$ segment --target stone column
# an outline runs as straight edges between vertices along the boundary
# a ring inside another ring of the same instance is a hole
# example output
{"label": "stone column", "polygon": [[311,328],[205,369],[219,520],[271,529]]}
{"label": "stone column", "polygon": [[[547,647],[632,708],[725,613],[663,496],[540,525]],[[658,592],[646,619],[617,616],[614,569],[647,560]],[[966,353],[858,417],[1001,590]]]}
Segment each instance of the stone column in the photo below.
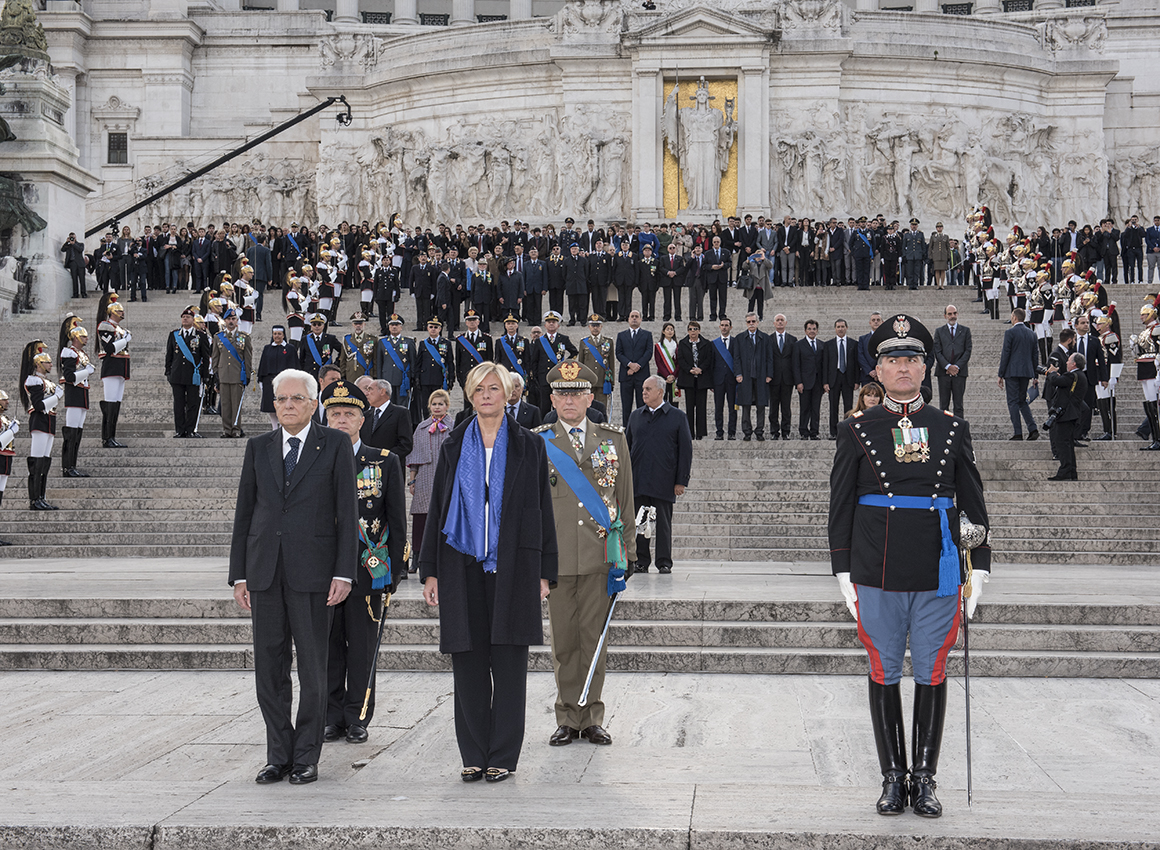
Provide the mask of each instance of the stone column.
{"label": "stone column", "polygon": [[1036,11],[1044,11],[1064,8],[1064,4],[1063,0],[1037,0],[1034,6]]}
{"label": "stone column", "polygon": [[[974,14],[987,15],[1000,13],[1002,9],[1000,0],[975,0],[975,5],[973,9]],[[1037,2],[1035,4],[1036,10],[1046,8],[1050,6],[1051,0],[1047,2]],[[1053,0],[1057,5],[1062,7],[1062,0]]]}
{"label": "stone column", "polygon": [[509,16],[509,20],[525,20],[532,18],[532,4],[531,0],[510,0]]}
{"label": "stone column", "polygon": [[394,14],[392,18],[392,23],[403,24],[419,24],[419,19],[417,9],[417,0],[395,0]]}
{"label": "stone column", "polygon": [[276,5],[276,10],[279,12],[299,11],[299,0],[277,0]]}
{"label": "stone column", "polygon": [[663,101],[662,95],[663,81],[658,68],[638,68],[634,70],[633,91],[633,131],[632,135],[633,185],[632,217],[638,221],[656,220],[663,216],[664,209],[663,188],[663,140],[659,131],[659,122]]}
{"label": "stone column", "polygon": [[450,26],[466,26],[476,23],[475,10],[475,0],[452,0],[452,11],[450,21]]}
{"label": "stone column", "polygon": [[939,0],[916,0],[915,7],[915,12],[926,13],[936,13],[940,11]]}
{"label": "stone column", "polygon": [[860,11],[875,10],[878,8],[877,0],[857,0],[856,5],[856,10]]}
{"label": "stone column", "polygon": [[358,0],[336,0],[336,11],[333,20],[334,23],[350,24],[355,24],[359,23],[359,5]]}
{"label": "stone column", "polygon": [[736,110],[738,155],[738,188],[737,215],[742,217],[747,214],[756,216],[765,212],[769,204],[770,157],[769,152],[769,99],[768,66],[755,65],[743,68],[738,77],[738,101]]}

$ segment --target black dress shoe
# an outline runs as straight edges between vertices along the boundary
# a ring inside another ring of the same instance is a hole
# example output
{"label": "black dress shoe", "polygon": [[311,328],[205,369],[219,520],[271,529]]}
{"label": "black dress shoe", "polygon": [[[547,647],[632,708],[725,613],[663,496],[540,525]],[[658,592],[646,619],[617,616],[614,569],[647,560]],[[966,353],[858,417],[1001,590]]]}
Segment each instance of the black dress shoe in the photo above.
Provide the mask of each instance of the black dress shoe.
{"label": "black dress shoe", "polygon": [[1008,441],[1023,441],[1023,434],[1014,434]]}
{"label": "black dress shoe", "polygon": [[672,566],[662,566],[658,565],[657,569],[658,573],[663,574],[672,574]]}
{"label": "black dress shoe", "polygon": [[476,782],[482,780],[484,777],[484,769],[476,767],[466,767],[461,770],[461,778],[463,782]]}
{"label": "black dress shoe", "polygon": [[87,478],[91,476],[73,467],[64,471],[63,477],[72,478]]}
{"label": "black dress shoe", "polygon": [[644,574],[649,572],[649,565],[642,565],[638,563],[635,567],[633,574]]}
{"label": "black dress shoe", "polygon": [[725,439],[723,435],[717,435],[715,438],[716,441],[722,441]]}
{"label": "black dress shoe", "polygon": [[594,744],[601,745],[609,745],[613,742],[609,733],[599,725],[593,725],[588,727],[581,732],[581,736]]}
{"label": "black dress shoe", "polygon": [[1073,446],[1077,448],[1085,448],[1090,447],[1088,443],[1077,440],[1073,440]]}
{"label": "black dress shoe", "polygon": [[890,772],[884,774],[882,786],[883,792],[876,804],[876,809],[879,815],[898,815],[904,812],[908,801],[909,793],[909,786],[906,773]]}
{"label": "black dress shoe", "polygon": [[323,738],[324,742],[333,742],[345,737],[347,730],[343,727],[336,725],[327,725],[324,729]]}
{"label": "black dress shoe", "polygon": [[318,779],[318,772],[316,763],[309,765],[295,765],[291,771],[289,777],[289,783],[294,785],[313,783]]}
{"label": "black dress shoe", "polygon": [[752,439],[751,435],[747,435],[743,436],[742,441],[748,442]]}
{"label": "black dress shoe", "polygon": [[1027,441],[1035,441],[1039,439],[1040,434],[1038,430],[1030,432],[1027,437]]}
{"label": "black dress shoe", "polygon": [[178,439],[187,438],[188,435],[185,433],[175,433],[172,437]]}
{"label": "black dress shoe", "polygon": [[1113,437],[1111,433],[1107,432],[1094,439],[1096,441],[1112,441]]}
{"label": "black dress shoe", "polygon": [[195,431],[185,435],[190,438],[201,439],[205,437],[199,433]]}
{"label": "black dress shoe", "polygon": [[815,435],[810,435],[809,440],[814,441],[819,441],[819,436]]}
{"label": "black dress shoe", "polygon": [[1065,481],[1078,480],[1078,475],[1064,475],[1057,473],[1056,475],[1050,476],[1046,480],[1053,481]]}
{"label": "black dress shoe", "polygon": [[353,725],[348,728],[346,736],[346,743],[357,744],[365,743],[368,739],[368,733],[366,727],[358,725]]}
{"label": "black dress shoe", "polygon": [[485,780],[488,782],[499,782],[504,781],[512,774],[508,769],[489,767],[485,773]]}
{"label": "black dress shoe", "polygon": [[942,806],[935,794],[937,784],[932,776],[921,775],[919,776],[912,776],[910,785],[912,806],[915,813],[920,816],[930,818],[939,818],[942,813]]}
{"label": "black dress shoe", "polygon": [[48,503],[41,499],[38,499],[30,502],[30,509],[37,511],[48,511],[53,509]]}
{"label": "black dress shoe", "polygon": [[572,741],[579,737],[579,731],[566,725],[560,725],[552,735],[549,742],[551,746],[562,746],[570,744]]}
{"label": "black dress shoe", "polygon": [[770,435],[769,439],[773,441],[777,441],[779,438],[779,434],[775,432]]}
{"label": "black dress shoe", "polygon": [[271,784],[279,782],[291,771],[291,765],[281,765],[267,764],[257,775],[255,781],[259,784]]}
{"label": "black dress shoe", "polygon": [[731,434],[726,438],[730,441],[734,441],[736,440],[736,436],[735,434]]}
{"label": "black dress shoe", "polygon": [[755,439],[759,442],[763,442],[766,440],[765,439],[764,435],[758,434]]}

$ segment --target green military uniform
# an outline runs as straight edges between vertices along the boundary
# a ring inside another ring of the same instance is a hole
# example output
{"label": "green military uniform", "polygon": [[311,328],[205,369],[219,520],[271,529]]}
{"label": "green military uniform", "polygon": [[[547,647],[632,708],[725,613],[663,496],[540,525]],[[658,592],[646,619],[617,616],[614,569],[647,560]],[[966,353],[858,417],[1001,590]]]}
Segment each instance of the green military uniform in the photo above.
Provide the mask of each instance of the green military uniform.
{"label": "green military uniform", "polygon": [[[213,339],[211,355],[213,374],[217,376],[221,398],[220,409],[224,437],[242,437],[243,432],[238,414],[244,392],[248,385],[253,372],[252,361],[252,348],[250,336],[240,331],[221,330]],[[227,339],[243,362],[238,360],[225,344]]]}
{"label": "green military uniform", "polygon": [[342,380],[352,383],[364,376],[375,377],[376,357],[378,337],[363,331],[365,319],[360,312],[352,315],[353,332],[344,336],[343,341],[344,358],[342,364]]}
{"label": "green military uniform", "polygon": [[[602,318],[594,313],[589,320],[589,329],[596,332],[580,342],[578,358],[579,362],[591,369],[595,376],[592,391],[594,396],[594,400],[602,404],[606,415],[610,420],[608,403],[615,381],[616,365],[613,339],[601,335]],[[588,345],[595,347],[600,355],[599,360]]]}
{"label": "green military uniform", "polygon": [[[571,742],[557,737],[569,728],[574,739],[581,730],[594,743],[612,742],[602,728],[604,707],[601,696],[605,676],[606,642],[584,708],[577,704],[609,610],[608,576],[611,565],[606,559],[604,533],[549,457],[551,486],[559,552],[559,581],[549,596],[552,657],[558,692],[554,710],[560,728],[552,740],[553,745]],[[631,461],[623,428],[584,420],[577,426],[583,429],[583,449],[575,450],[566,424],[561,420],[534,430],[539,434],[551,434],[550,442],[578,461],[579,468],[608,507],[613,522],[623,521],[622,537],[628,563],[636,560],[636,536]],[[556,366],[548,377],[553,389],[588,392],[595,375],[573,360]]]}

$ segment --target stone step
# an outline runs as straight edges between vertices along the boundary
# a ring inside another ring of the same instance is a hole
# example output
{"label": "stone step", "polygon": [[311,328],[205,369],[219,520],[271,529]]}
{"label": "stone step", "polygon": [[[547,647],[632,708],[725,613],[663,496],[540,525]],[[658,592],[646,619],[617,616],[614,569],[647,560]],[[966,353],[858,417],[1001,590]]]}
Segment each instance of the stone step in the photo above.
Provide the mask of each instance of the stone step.
{"label": "stone step", "polygon": [[[1049,551],[1018,549],[1004,546],[1002,561],[1011,564],[1050,564],[1054,563],[1084,565],[1155,565],[1157,558],[1153,552],[1111,552],[1097,551],[1070,552],[1053,549]],[[814,559],[828,550],[823,541],[818,546],[800,549],[778,548],[733,548],[727,549],[674,546],[673,557],[677,563],[686,560],[751,561],[760,560],[782,563]],[[26,557],[36,557],[31,551]]]}

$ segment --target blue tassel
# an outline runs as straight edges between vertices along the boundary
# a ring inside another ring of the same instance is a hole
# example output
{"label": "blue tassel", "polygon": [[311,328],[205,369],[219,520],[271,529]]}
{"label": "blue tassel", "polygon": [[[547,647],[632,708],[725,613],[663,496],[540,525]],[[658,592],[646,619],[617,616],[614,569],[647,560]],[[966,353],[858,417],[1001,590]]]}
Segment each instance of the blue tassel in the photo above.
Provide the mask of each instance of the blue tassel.
{"label": "blue tassel", "polygon": [[939,509],[942,544],[939,563],[939,584],[936,596],[940,598],[947,597],[957,594],[961,578],[959,554],[950,532],[947,513],[946,509]]}
{"label": "blue tassel", "polygon": [[372,590],[382,590],[386,588],[390,574],[389,569],[384,575],[372,578]]}

